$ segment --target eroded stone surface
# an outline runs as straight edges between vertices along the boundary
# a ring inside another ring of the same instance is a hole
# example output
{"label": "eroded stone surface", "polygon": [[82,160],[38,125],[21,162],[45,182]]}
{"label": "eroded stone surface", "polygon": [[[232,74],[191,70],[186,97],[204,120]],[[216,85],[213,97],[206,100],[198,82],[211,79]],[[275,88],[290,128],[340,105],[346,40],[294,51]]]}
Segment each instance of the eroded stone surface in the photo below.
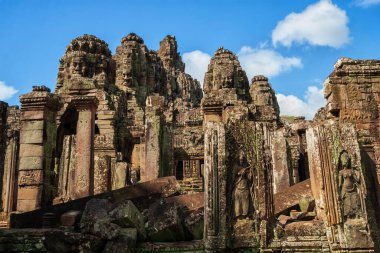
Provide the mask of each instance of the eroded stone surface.
{"label": "eroded stone surface", "polygon": [[148,235],[151,240],[155,242],[166,242],[181,241],[185,239],[185,233],[182,224],[182,219],[183,217],[179,205],[175,203],[163,203],[163,201],[158,201],[150,206],[148,213],[148,218],[147,229]]}
{"label": "eroded stone surface", "polygon": [[138,234],[139,239],[143,242],[146,238],[146,233],[145,229],[144,218],[140,212],[134,205],[131,201],[126,201],[128,202],[119,205],[108,213],[113,223],[118,224],[120,227],[125,228],[135,228]]}

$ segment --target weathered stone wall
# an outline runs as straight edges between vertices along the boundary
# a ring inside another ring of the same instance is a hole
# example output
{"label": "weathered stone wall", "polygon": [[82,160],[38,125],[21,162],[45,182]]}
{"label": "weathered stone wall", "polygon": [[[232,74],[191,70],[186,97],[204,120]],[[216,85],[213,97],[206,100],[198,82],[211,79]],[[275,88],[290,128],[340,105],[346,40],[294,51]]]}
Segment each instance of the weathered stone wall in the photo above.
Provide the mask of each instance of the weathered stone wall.
{"label": "weathered stone wall", "polygon": [[330,121],[310,127],[307,131],[307,135],[311,177],[311,185],[316,204],[317,215],[324,223],[328,232],[327,235],[329,242],[337,249],[345,249],[347,250],[359,248],[365,249],[374,247],[374,242],[377,240],[375,236],[378,230],[377,226],[373,222],[375,218],[374,206],[370,194],[373,185],[370,179],[371,176],[368,170],[362,162],[361,153],[354,125],[346,123],[338,123],[331,119]]}
{"label": "weathered stone wall", "polygon": [[[358,138],[362,153],[363,161],[371,172],[376,189],[374,198],[377,198],[377,205],[380,205],[380,175],[379,171],[380,163],[380,139],[378,131],[379,127],[380,83],[380,60],[355,60],[348,58],[340,58],[334,66],[334,70],[327,79],[324,84],[324,93],[328,103],[325,108],[325,118],[334,118],[340,121],[355,124],[358,134]],[[378,225],[380,220],[380,212],[376,211]]]}

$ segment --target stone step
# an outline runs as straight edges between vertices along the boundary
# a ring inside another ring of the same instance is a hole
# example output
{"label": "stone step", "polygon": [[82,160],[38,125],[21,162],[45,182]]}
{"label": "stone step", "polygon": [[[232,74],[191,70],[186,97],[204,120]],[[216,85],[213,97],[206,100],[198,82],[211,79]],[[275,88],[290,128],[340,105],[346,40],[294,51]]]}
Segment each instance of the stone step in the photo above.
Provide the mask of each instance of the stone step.
{"label": "stone step", "polygon": [[281,252],[295,252],[299,253],[316,252],[331,252],[330,249],[326,236],[322,236],[318,237],[320,239],[314,240],[311,237],[313,236],[308,236],[307,238],[299,237],[297,237],[297,240],[283,241],[281,244]]}
{"label": "stone step", "polygon": [[198,253],[205,252],[204,248],[204,244],[203,241],[187,241],[185,242],[161,243],[144,243],[137,245],[135,252],[139,253],[152,252],[187,252]]}
{"label": "stone step", "polygon": [[37,230],[35,229],[2,229],[0,232],[0,252],[47,252],[42,242],[43,238],[43,235],[46,230],[42,229]]}
{"label": "stone step", "polygon": [[6,221],[0,221],[0,229],[5,229],[9,228],[9,223]]}

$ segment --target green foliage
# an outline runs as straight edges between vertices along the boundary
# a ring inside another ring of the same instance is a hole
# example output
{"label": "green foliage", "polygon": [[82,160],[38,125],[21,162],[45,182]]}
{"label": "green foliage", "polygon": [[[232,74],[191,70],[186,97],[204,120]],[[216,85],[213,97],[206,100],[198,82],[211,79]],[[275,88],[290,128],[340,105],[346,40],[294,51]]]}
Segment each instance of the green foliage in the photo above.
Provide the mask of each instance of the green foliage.
{"label": "green foliage", "polygon": [[238,152],[239,150],[243,151],[248,163],[252,168],[256,167],[261,150],[258,148],[261,143],[261,134],[258,133],[255,123],[243,120],[229,124],[227,131],[227,138],[228,144],[233,144],[228,146],[229,148],[233,148],[236,150],[230,150],[229,154],[236,155],[234,156],[238,157]]}

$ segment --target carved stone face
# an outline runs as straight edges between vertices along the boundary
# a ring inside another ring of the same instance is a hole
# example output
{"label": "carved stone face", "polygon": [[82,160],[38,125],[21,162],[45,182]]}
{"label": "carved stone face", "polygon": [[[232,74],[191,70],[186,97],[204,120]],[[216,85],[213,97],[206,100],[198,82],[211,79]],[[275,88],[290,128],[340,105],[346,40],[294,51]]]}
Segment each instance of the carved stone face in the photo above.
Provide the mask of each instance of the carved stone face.
{"label": "carved stone face", "polygon": [[85,67],[84,60],[80,57],[73,57],[73,58],[70,65],[71,74],[76,75],[83,76],[83,68]]}
{"label": "carved stone face", "polygon": [[123,69],[122,74],[122,81],[123,85],[128,86],[126,87],[131,87],[133,84],[132,71],[128,69]]}
{"label": "carved stone face", "polygon": [[102,86],[110,83],[113,81],[114,77],[111,70],[112,64],[112,56],[107,44],[94,36],[88,35],[84,35],[73,40],[67,48],[65,54],[60,61],[60,64],[57,81],[57,87],[68,86],[75,84],[76,83],[90,85],[96,84]]}
{"label": "carved stone face", "polygon": [[8,129],[7,132],[7,137],[9,138],[13,137],[14,133],[15,132],[11,129]]}

